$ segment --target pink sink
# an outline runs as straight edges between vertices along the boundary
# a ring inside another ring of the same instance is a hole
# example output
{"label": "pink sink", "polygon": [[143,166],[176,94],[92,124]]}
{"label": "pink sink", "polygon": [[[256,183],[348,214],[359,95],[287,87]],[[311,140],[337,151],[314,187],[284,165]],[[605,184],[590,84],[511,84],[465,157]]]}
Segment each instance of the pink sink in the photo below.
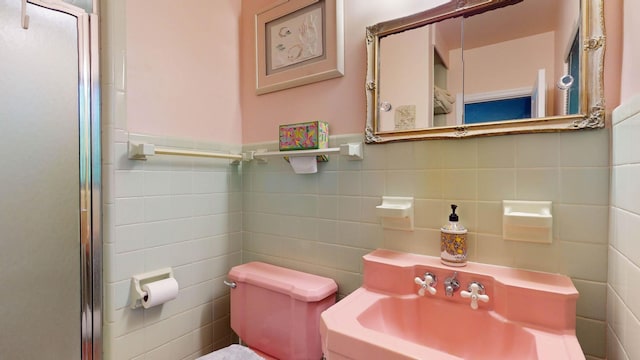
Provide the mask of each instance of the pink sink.
{"label": "pink sink", "polygon": [[[470,263],[466,268],[450,268],[440,264],[439,258],[377,250],[364,257],[364,285],[321,314],[321,334],[324,352],[328,360],[355,359],[523,359],[585,359],[575,336],[575,306],[578,294],[569,278],[561,275],[526,271],[482,264]],[[477,311],[470,308],[469,299],[463,299],[460,294],[472,280],[482,282],[490,299],[488,303],[480,303]],[[414,284],[413,277],[425,275],[426,270],[437,275],[436,295],[417,296],[419,286]],[[461,287],[451,298],[444,295],[443,280],[457,270]]]}
{"label": "pink sink", "polygon": [[[475,311],[459,304],[440,300],[430,301],[414,296],[405,298],[389,297],[378,300],[356,318],[363,327],[463,358],[481,357],[491,359],[537,359],[537,355],[534,336],[520,326],[500,318],[493,313],[486,311]],[[501,341],[495,341],[498,337]]]}

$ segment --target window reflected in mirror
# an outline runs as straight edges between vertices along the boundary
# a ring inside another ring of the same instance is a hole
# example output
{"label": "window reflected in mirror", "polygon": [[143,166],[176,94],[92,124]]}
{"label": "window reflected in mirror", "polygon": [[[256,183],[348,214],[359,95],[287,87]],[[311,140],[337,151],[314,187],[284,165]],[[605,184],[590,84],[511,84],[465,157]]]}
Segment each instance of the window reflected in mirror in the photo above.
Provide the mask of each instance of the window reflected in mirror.
{"label": "window reflected in mirror", "polygon": [[580,60],[578,48],[580,21],[580,0],[561,1],[553,0],[527,0],[514,5],[493,10],[479,15],[468,17],[463,19],[464,99],[464,110],[458,124],[471,124],[485,122],[548,117],[579,113],[579,81],[575,81],[566,89],[560,89],[556,85],[559,80],[568,75],[579,79]]}

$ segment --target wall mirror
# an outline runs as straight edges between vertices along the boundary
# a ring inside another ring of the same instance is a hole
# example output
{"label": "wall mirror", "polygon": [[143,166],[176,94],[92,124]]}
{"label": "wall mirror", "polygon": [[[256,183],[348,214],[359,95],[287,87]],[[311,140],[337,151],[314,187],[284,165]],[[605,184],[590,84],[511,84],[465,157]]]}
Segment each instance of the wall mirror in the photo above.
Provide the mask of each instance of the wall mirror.
{"label": "wall mirror", "polygon": [[425,11],[367,27],[366,39],[368,60],[366,85],[367,109],[365,142],[372,143],[407,140],[454,138],[519,133],[565,131],[604,127],[603,72],[604,48],[603,0],[455,0]]}

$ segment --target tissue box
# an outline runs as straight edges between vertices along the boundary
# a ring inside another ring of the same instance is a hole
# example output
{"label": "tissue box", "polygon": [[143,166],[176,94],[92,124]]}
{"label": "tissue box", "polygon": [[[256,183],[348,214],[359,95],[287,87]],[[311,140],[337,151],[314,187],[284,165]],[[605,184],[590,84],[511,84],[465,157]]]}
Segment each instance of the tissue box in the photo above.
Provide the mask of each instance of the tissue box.
{"label": "tissue box", "polygon": [[319,149],[328,147],[328,134],[329,130],[328,123],[321,121],[314,121],[310,122],[282,125],[279,126],[279,150],[283,151],[296,150]]}

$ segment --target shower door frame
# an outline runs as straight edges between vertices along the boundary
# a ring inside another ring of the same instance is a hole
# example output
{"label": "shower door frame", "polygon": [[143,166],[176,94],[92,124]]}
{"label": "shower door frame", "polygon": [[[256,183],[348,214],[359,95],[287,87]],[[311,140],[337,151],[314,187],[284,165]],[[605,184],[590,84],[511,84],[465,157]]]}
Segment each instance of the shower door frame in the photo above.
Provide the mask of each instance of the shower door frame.
{"label": "shower door frame", "polygon": [[57,0],[26,0],[27,3],[71,15],[77,19],[78,63],[79,164],[79,178],[80,260],[80,289],[81,323],[80,328],[82,360],[102,360],[102,213],[101,168],[101,143],[99,53],[99,18],[97,12],[99,0],[92,0],[92,12],[88,13],[82,8]]}

